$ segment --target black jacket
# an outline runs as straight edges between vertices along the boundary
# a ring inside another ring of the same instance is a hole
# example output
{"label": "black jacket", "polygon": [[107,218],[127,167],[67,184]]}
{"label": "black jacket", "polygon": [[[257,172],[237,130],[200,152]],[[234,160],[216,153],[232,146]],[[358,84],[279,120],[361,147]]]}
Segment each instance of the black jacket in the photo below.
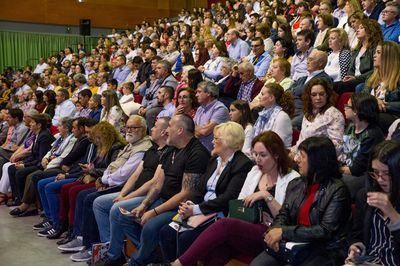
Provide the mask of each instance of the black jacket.
{"label": "black jacket", "polygon": [[80,137],[82,138],[77,139],[72,149],[68,155],[63,159],[60,165],[63,165],[70,166],[76,162],[81,160],[81,158],[85,156],[86,150],[90,143],[89,139],[85,136]]}
{"label": "black jacket", "polygon": [[329,180],[327,184],[322,184],[317,192],[311,207],[309,216],[311,226],[308,227],[297,224],[300,208],[306,196],[306,180],[303,176],[293,180],[289,183],[286,192],[286,198],[279,213],[274,220],[271,228],[281,227],[283,231],[282,240],[298,242],[310,242],[313,244],[318,244],[323,247],[329,247],[329,245],[343,239],[349,228],[349,223],[351,216],[351,200],[349,192],[342,180],[338,179]]}
{"label": "black jacket", "polygon": [[40,167],[42,159],[51,148],[51,145],[55,139],[51,134],[48,129],[43,129],[38,135],[35,142],[33,144],[30,155],[24,158],[23,162],[25,167],[32,166],[36,166]]}
{"label": "black jacket", "polygon": [[[237,151],[230,162],[226,165],[217,182],[215,194],[218,196],[215,199],[201,202],[199,206],[203,214],[209,214],[215,212],[223,211],[226,216],[229,210],[229,200],[236,199],[240,192],[246,178],[247,174],[251,169],[253,165],[252,161],[245,155],[241,151]],[[209,162],[206,171],[201,178],[202,198],[207,193],[207,182],[217,168],[217,157],[212,157]]]}
{"label": "black jacket", "polygon": [[92,176],[97,178],[102,176],[104,172],[110,163],[116,159],[121,149],[123,149],[124,145],[119,142],[115,142],[104,158],[97,156],[94,162],[93,161],[94,167],[95,168],[91,170],[89,174]]}

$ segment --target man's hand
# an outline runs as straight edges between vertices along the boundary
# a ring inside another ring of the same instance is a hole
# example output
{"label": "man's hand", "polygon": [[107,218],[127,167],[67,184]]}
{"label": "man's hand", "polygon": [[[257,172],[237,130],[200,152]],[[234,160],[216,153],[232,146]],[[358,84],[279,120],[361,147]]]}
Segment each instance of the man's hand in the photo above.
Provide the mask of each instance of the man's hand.
{"label": "man's hand", "polygon": [[135,215],[135,217],[139,218],[142,217],[145,212],[146,208],[146,207],[143,203],[141,204],[130,212]]}
{"label": "man's hand", "polygon": [[102,182],[101,181],[99,177],[95,182],[96,188],[96,190],[102,190],[103,186]]}
{"label": "man's hand", "polygon": [[142,226],[146,223],[151,219],[156,216],[156,214],[154,210],[155,209],[152,209],[148,211],[143,214],[141,218],[141,222]]}
{"label": "man's hand", "polygon": [[65,179],[65,177],[66,175],[62,173],[61,173],[57,175],[55,179],[57,181]]}

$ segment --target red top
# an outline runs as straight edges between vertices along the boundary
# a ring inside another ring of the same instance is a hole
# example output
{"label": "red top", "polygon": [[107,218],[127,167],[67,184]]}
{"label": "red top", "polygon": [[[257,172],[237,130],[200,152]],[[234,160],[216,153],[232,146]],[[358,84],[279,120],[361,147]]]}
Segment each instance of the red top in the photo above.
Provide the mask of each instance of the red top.
{"label": "red top", "polygon": [[319,183],[315,183],[317,184],[313,184],[308,190],[306,198],[304,202],[300,208],[298,218],[298,223],[299,225],[310,226],[309,214],[310,212],[311,206],[314,200],[316,194],[320,186]]}

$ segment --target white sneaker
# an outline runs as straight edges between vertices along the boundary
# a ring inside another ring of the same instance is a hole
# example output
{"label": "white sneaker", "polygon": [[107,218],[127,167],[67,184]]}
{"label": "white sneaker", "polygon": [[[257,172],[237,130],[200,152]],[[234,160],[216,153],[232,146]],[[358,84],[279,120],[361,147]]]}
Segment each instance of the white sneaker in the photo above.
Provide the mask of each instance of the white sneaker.
{"label": "white sneaker", "polygon": [[70,259],[75,262],[86,262],[90,260],[91,260],[92,255],[91,254],[90,249],[85,249],[81,251],[70,256]]}
{"label": "white sneaker", "polygon": [[83,243],[82,238],[78,237],[76,238],[75,238],[71,241],[63,245],[58,246],[58,249],[62,250],[60,251],[73,252],[78,252],[84,250],[85,248],[83,245]]}

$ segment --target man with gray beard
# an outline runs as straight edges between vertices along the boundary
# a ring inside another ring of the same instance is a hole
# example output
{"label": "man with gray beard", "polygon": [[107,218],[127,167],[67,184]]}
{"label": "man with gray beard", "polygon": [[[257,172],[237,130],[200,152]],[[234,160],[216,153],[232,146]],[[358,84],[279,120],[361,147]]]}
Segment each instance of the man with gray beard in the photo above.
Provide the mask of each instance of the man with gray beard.
{"label": "man with gray beard", "polygon": [[[116,159],[107,167],[102,176],[96,180],[96,188],[91,188],[80,192],[77,197],[76,203],[74,227],[75,238],[70,242],[59,247],[60,250],[67,251],[82,251],[72,255],[71,260],[79,262],[90,260],[91,256],[89,253],[92,244],[99,241],[99,234],[93,210],[93,201],[99,196],[120,191],[123,185],[140,164],[145,153],[152,145],[150,139],[146,134],[147,129],[145,119],[137,115],[133,115],[128,119],[126,127],[126,140],[128,144],[118,155]],[[82,236],[82,240],[78,236]]]}

